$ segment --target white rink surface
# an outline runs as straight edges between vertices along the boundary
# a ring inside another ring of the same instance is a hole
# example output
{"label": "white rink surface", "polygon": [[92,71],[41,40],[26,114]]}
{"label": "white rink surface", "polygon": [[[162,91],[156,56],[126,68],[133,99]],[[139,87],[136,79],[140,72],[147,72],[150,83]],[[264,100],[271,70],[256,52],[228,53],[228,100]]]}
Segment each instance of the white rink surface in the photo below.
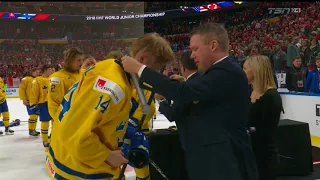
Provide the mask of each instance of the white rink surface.
{"label": "white rink surface", "polygon": [[[14,135],[6,136],[4,135],[0,137],[0,179],[5,180],[50,180],[50,179],[45,168],[45,159],[46,155],[43,148],[40,135],[38,138],[28,136],[28,125],[27,121],[29,116],[28,115],[24,105],[22,103],[18,98],[7,99],[7,100],[11,116],[10,120],[20,119],[22,122],[19,126],[11,128],[16,131]],[[163,115],[157,113],[157,118],[154,122],[155,129],[159,129],[166,128],[172,125],[176,125],[174,123],[170,123]],[[128,167],[126,173],[126,180],[135,180],[135,175],[134,170],[130,167]],[[40,133],[40,124],[38,120],[37,129]],[[0,127],[2,131],[5,128]]]}

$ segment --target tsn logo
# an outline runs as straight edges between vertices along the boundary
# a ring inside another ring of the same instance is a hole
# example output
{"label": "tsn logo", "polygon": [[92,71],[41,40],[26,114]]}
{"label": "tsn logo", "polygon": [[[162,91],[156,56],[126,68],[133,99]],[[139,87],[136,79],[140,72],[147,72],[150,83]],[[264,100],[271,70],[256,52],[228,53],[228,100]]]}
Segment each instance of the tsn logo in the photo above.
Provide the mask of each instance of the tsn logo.
{"label": "tsn logo", "polygon": [[269,14],[279,15],[284,14],[296,13],[300,13],[301,12],[301,8],[268,8],[269,12]]}
{"label": "tsn logo", "polygon": [[[316,116],[319,117],[320,117],[320,104],[316,104]],[[320,124],[320,120],[316,120],[316,125],[319,126]]]}

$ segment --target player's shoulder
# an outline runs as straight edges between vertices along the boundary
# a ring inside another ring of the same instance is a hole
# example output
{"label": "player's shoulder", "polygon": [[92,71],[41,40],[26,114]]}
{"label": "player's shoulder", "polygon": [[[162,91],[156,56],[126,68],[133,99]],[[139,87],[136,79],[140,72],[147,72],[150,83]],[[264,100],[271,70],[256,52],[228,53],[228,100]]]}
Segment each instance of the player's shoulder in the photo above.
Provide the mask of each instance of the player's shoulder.
{"label": "player's shoulder", "polygon": [[33,79],[35,80],[32,81],[43,81],[48,80],[48,78],[41,76],[39,76]]}
{"label": "player's shoulder", "polygon": [[26,76],[22,78],[22,81],[27,81],[32,79],[34,78],[30,76]]}
{"label": "player's shoulder", "polygon": [[109,68],[115,65],[117,65],[114,61],[116,60],[114,59],[105,59],[107,60],[103,60],[98,62],[94,65],[94,68],[98,71],[106,68],[110,69]]}
{"label": "player's shoulder", "polygon": [[57,71],[50,75],[50,78],[53,77],[63,78],[67,76],[67,72],[65,70],[61,69],[62,70]]}
{"label": "player's shoulder", "polygon": [[49,78],[50,80],[50,84],[60,84],[63,79],[65,79],[69,77],[68,73],[64,70],[62,69],[58,71],[53,73],[54,74],[51,74]]}

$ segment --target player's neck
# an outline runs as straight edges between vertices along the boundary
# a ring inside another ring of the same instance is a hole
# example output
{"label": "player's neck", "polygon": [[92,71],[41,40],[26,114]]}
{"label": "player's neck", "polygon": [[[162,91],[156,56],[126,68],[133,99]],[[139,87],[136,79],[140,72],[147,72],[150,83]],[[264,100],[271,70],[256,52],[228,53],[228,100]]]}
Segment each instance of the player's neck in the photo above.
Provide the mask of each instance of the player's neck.
{"label": "player's neck", "polygon": [[42,76],[46,78],[50,77],[48,76],[50,75],[43,74]]}

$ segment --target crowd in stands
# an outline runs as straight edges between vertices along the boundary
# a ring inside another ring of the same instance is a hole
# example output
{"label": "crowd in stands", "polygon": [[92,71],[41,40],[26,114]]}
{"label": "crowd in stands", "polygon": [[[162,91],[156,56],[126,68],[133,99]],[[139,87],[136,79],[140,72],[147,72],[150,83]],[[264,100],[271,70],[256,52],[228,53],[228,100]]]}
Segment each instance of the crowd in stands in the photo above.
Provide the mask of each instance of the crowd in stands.
{"label": "crowd in stands", "polygon": [[[189,41],[187,33],[194,27],[202,23],[213,22],[220,22],[225,24],[228,28],[230,40],[230,54],[241,63],[245,62],[246,57],[253,54],[260,53],[268,56],[272,62],[275,72],[285,71],[287,67],[292,67],[292,58],[298,56],[302,57],[302,64],[306,66],[314,64],[316,56],[320,56],[320,49],[319,45],[320,35],[320,2],[281,2],[281,4],[274,2],[264,2],[256,6],[242,10],[235,10],[231,12],[218,12],[209,16],[199,16],[177,19],[173,19],[145,21],[144,23],[138,22],[133,20],[128,23],[124,23],[119,21],[107,23],[60,23],[28,21],[1,20],[0,35],[0,39],[11,39],[0,41],[0,76],[5,78],[13,76],[22,77],[28,73],[28,69],[32,67],[47,63],[56,64],[62,63],[62,51],[71,46],[76,46],[89,53],[95,56],[96,60],[102,60],[105,54],[111,50],[118,50],[128,53],[129,42],[118,39],[139,36],[143,32],[157,32],[165,36],[170,43],[178,59],[183,50],[189,47]],[[279,16],[270,15],[268,7],[298,7],[302,8],[301,12],[297,14],[292,13]],[[58,39],[66,36],[67,32],[72,32],[72,43],[56,44],[43,44],[37,39]],[[173,64],[172,67],[177,67],[177,64]],[[291,46],[295,47],[293,52],[292,50]]]}
{"label": "crowd in stands", "polygon": [[[133,12],[137,13],[146,12],[150,12],[163,11],[175,9],[179,9],[182,7],[193,7],[211,3],[210,1],[182,2],[173,1],[163,2],[116,2],[103,4],[103,2],[99,3],[100,4],[88,2],[86,3],[91,4],[96,4],[95,6],[86,8],[85,7],[85,11],[82,6],[71,6],[71,4],[66,4],[61,7],[61,4],[57,2],[48,2],[45,4],[41,3],[37,6],[28,4],[22,2],[16,3],[11,3],[10,7],[9,4],[10,2],[2,1],[0,4],[0,12],[13,12],[20,11],[26,13],[38,13],[61,14],[71,14],[75,15],[82,14],[91,14],[89,15],[98,14],[119,14],[116,12],[123,12],[124,9],[126,13]],[[78,2],[77,5],[84,4],[84,2]]]}

